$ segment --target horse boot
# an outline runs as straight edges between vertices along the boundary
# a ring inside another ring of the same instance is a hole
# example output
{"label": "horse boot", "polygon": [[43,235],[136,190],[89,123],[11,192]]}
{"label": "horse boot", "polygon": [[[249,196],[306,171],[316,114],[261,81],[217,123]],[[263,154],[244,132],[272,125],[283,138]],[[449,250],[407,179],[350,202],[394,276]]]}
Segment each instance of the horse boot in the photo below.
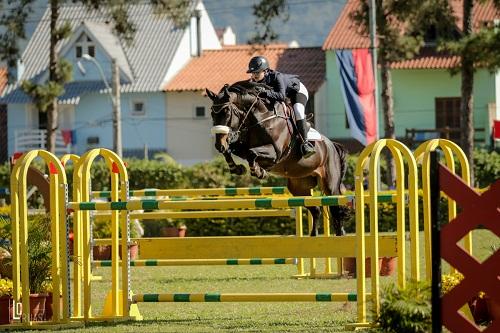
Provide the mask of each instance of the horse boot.
{"label": "horse boot", "polygon": [[314,146],[307,140],[307,122],[305,119],[301,119],[296,121],[297,127],[299,134],[300,138],[302,142],[300,149],[303,158],[307,158],[315,154]]}

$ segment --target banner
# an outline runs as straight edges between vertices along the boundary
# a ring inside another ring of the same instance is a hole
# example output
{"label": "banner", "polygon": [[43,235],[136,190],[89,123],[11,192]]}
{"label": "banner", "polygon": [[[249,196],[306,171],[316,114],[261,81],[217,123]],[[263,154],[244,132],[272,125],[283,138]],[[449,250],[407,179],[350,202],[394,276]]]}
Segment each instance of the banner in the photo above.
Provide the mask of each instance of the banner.
{"label": "banner", "polygon": [[337,64],[340,72],[341,86],[346,111],[352,137],[353,137],[365,146],[378,139],[377,116],[375,104],[373,71],[371,54],[368,49],[357,49],[349,50],[336,50]]}

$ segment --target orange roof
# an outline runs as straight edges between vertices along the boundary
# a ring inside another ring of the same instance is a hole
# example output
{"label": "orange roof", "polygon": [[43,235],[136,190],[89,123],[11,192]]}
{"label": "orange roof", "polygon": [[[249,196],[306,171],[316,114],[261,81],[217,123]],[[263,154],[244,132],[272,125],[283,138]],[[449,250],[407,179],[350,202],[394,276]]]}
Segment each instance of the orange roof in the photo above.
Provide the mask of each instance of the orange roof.
{"label": "orange roof", "polygon": [[369,48],[370,44],[369,36],[365,35],[362,35],[354,21],[350,19],[350,14],[359,8],[360,4],[360,0],[348,0],[338,18],[327,37],[323,45],[323,50],[342,49]]}
{"label": "orange roof", "polygon": [[[350,17],[350,13],[356,10],[360,4],[360,0],[348,0],[336,23],[332,28],[323,45],[323,50],[344,49],[369,48],[370,44],[369,36],[363,34]],[[455,67],[459,62],[459,57],[441,54],[430,48],[423,48],[421,54],[410,60],[392,63],[390,67],[400,69],[448,68]],[[473,19],[474,29],[476,30],[487,23],[491,23],[496,18],[500,18],[500,14],[491,0],[484,3],[475,3],[473,10]],[[462,0],[449,0],[454,13],[457,18],[457,28],[462,31]]]}
{"label": "orange roof", "polygon": [[324,52],[319,48],[289,48],[284,44],[273,44],[260,49],[247,45],[226,46],[220,50],[205,50],[201,56],[193,59],[162,89],[166,91],[198,91],[206,88],[218,92],[226,84],[230,84],[241,80],[245,80],[250,77],[246,72],[250,58],[256,55],[263,55],[269,60],[270,67],[284,73],[298,74],[309,91],[317,91],[325,78],[325,61]]}
{"label": "orange roof", "polygon": [[0,96],[7,85],[7,81],[8,77],[7,78],[8,73],[7,68],[0,68]]}

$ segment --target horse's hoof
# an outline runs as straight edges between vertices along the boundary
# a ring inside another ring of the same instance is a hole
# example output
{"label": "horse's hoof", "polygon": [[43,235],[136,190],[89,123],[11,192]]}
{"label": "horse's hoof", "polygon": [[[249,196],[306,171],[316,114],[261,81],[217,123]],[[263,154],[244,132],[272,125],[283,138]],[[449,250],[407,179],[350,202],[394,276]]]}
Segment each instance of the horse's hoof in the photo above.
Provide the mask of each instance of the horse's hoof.
{"label": "horse's hoof", "polygon": [[256,177],[259,179],[263,179],[267,177],[267,172],[264,170],[261,171],[263,172],[259,173],[261,174]]}
{"label": "horse's hoof", "polygon": [[336,230],[335,235],[338,236],[342,236],[346,235],[346,233],[344,227],[341,227],[340,230]]}
{"label": "horse's hoof", "polygon": [[242,175],[246,173],[246,169],[243,165],[239,165],[237,166],[235,171],[236,175]]}

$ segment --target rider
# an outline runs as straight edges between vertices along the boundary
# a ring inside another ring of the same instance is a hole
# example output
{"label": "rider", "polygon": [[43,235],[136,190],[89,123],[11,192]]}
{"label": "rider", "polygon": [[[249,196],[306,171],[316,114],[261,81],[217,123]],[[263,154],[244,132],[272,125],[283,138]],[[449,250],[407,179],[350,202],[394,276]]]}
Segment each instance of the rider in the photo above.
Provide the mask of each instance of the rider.
{"label": "rider", "polygon": [[313,145],[307,139],[307,122],[305,119],[305,109],[308,99],[308,92],[306,88],[299,79],[297,75],[286,74],[270,69],[268,61],[264,56],[254,56],[249,63],[247,73],[251,73],[251,81],[264,83],[272,88],[272,90],[266,90],[259,93],[259,97],[267,98],[271,100],[285,102],[285,97],[289,97],[292,103],[298,130],[302,141],[301,148],[301,153],[304,158],[308,158],[315,153]]}

